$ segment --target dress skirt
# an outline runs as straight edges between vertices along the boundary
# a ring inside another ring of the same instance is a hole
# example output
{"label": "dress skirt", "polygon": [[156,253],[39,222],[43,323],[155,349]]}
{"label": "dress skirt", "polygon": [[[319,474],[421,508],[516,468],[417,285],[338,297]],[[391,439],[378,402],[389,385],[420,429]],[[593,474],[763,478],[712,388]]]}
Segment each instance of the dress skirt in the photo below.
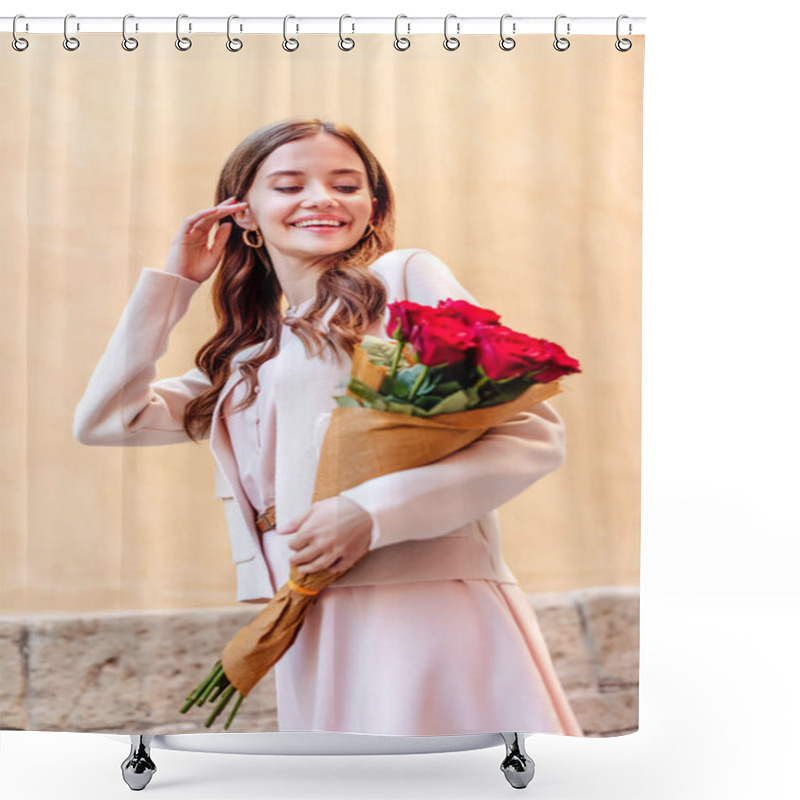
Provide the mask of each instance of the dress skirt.
{"label": "dress skirt", "polygon": [[452,580],[330,588],[320,594],[294,644],[275,667],[279,729],[415,736],[511,732],[583,735],[558,679],[532,607],[518,585],[482,580]]}

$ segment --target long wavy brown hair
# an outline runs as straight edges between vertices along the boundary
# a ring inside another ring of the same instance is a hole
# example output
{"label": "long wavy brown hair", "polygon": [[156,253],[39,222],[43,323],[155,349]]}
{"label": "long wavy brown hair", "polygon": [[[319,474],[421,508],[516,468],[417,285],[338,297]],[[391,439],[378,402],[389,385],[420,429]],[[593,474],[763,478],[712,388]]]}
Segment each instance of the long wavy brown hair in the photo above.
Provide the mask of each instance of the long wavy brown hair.
{"label": "long wavy brown hair", "polygon": [[[378,198],[372,221],[373,229],[350,249],[321,259],[315,300],[302,317],[283,319],[280,309],[281,288],[266,248],[245,245],[242,230],[230,215],[218,221],[233,223],[210,291],[218,324],[216,332],[198,351],[193,362],[209,377],[212,386],[186,404],[183,425],[188,436],[196,441],[207,436],[219,394],[230,374],[233,354],[255,343],[268,343],[254,358],[237,362],[250,388],[235,412],[255,402],[258,368],[279,353],[281,325],[286,324],[300,337],[309,356],[320,356],[327,347],[335,357],[350,356],[365,331],[383,314],[387,297],[383,282],[367,268],[381,255],[394,249],[394,196],[387,176],[374,154],[350,127],[328,121],[295,118],[279,121],[254,131],[235,148],[222,169],[215,192],[216,205],[232,196],[245,197],[261,164],[278,146],[325,132],[337,136],[353,147],[362,159],[368,177],[371,198]],[[324,329],[323,316],[338,299],[338,307]]]}

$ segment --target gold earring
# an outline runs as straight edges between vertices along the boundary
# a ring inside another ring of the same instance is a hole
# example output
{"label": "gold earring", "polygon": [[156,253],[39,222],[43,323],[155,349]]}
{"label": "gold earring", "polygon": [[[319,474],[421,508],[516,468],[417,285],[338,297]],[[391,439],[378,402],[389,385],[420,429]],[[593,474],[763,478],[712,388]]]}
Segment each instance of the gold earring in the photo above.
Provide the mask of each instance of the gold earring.
{"label": "gold earring", "polygon": [[[246,245],[252,248],[260,248],[263,244],[263,238],[259,230],[257,229],[246,229],[242,237]],[[251,242],[249,236],[251,233],[255,233],[256,237],[256,243]]]}
{"label": "gold earring", "polygon": [[369,237],[373,233],[375,229],[371,222],[368,224],[368,228],[362,236],[358,241],[363,241]]}

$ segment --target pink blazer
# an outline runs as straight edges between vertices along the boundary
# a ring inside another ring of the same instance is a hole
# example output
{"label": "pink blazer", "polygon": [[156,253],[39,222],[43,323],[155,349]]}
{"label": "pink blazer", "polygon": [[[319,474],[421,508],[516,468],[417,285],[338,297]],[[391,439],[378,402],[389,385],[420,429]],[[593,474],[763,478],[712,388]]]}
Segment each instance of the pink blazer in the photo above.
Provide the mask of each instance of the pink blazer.
{"label": "pink blazer", "polygon": [[[564,463],[565,437],[562,419],[546,401],[490,430],[473,444],[433,464],[375,478],[342,493],[363,507],[373,520],[370,553],[332,587],[449,579],[481,579],[516,582],[501,554],[497,508]],[[113,334],[92,375],[75,411],[73,434],[84,445],[149,446],[189,442],[181,426],[187,402],[211,385],[206,375],[195,367],[179,377],[156,380],[156,363],[167,351],[170,332],[184,315],[199,283],[155,269],[144,268]],[[292,334],[275,360],[275,389],[277,422],[275,490],[277,522],[279,527],[309,509],[319,451],[341,382],[350,374],[350,359],[308,358],[300,339]],[[220,416],[221,403],[242,375],[237,364],[265,345],[261,343],[237,351],[232,360],[231,373],[218,398],[208,436],[215,463],[215,495],[222,499],[237,576],[237,601],[262,602],[276,593],[254,523],[254,511],[241,486],[224,418]],[[448,297],[477,303],[441,260],[424,250],[406,249],[386,253],[369,267],[386,284],[389,302],[404,299],[431,306]],[[369,332],[384,339],[388,312]]]}

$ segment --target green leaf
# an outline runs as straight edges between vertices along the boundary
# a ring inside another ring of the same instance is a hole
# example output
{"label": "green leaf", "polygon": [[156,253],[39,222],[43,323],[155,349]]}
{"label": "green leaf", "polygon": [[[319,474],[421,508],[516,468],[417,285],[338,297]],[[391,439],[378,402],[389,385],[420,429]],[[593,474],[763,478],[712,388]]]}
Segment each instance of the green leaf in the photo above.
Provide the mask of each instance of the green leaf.
{"label": "green leaf", "polygon": [[385,411],[386,402],[382,396],[355,378],[350,379],[349,389],[352,393],[366,401],[371,407]]}
{"label": "green leaf", "polygon": [[410,415],[414,415],[415,408],[412,403],[392,402],[388,402],[386,411],[388,411]]}
{"label": "green leaf", "polygon": [[[370,360],[374,363],[390,367],[399,344],[394,340],[387,341],[374,336],[366,335],[360,345],[366,352]],[[399,367],[410,367],[409,363],[404,356],[400,356]]]}
{"label": "green leaf", "polygon": [[333,398],[337,404],[338,407],[361,407],[361,405],[354,397],[346,396],[336,396]]}
{"label": "green leaf", "polygon": [[431,415],[446,413],[454,413],[464,411],[469,407],[470,399],[466,392],[462,391],[458,391],[450,395],[442,400],[429,411]]}
{"label": "green leaf", "polygon": [[388,378],[388,375],[384,380],[381,387],[381,393],[393,396],[399,398],[407,397],[410,391],[410,385],[396,377],[394,378]]}
{"label": "green leaf", "polygon": [[514,400],[522,394],[528,387],[516,380],[515,382],[500,386],[495,385],[491,394],[487,394],[481,402],[481,407],[487,407]]}
{"label": "green leaf", "polygon": [[418,396],[413,399],[416,406],[425,410],[429,410],[435,407],[440,402],[439,398],[425,395],[426,396]]}
{"label": "green leaf", "polygon": [[457,380],[451,380],[447,381],[443,380],[436,385],[437,394],[444,398],[464,388]]}
{"label": "green leaf", "polygon": [[412,367],[406,368],[397,372],[395,376],[394,380],[398,381],[409,390],[411,389],[419,375],[425,367],[421,364],[417,364]]}
{"label": "green leaf", "polygon": [[470,409],[471,408],[477,406],[481,401],[481,397],[480,390],[474,387],[470,387],[464,390],[464,391],[468,399]]}
{"label": "green leaf", "polygon": [[437,390],[436,379],[431,379],[430,374],[424,379],[417,392],[417,396],[431,396],[433,392]]}

